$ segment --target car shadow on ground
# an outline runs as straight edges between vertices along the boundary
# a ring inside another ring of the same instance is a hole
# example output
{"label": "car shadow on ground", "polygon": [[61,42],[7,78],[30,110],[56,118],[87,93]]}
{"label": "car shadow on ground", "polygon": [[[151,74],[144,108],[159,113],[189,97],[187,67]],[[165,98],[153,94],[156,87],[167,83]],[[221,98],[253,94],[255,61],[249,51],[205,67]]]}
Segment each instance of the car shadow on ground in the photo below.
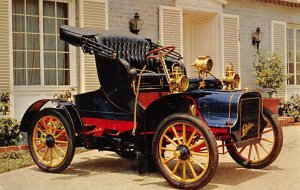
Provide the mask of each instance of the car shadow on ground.
{"label": "car shadow on ground", "polygon": [[[55,174],[51,180],[70,180],[74,178],[88,177],[93,176],[99,176],[104,175],[108,173],[118,173],[118,175],[128,175],[135,176],[130,179],[134,182],[139,183],[140,186],[155,185],[161,187],[169,188],[171,187],[163,178],[158,172],[139,175],[136,165],[136,160],[128,160],[120,157],[114,153],[110,153],[105,156],[98,156],[88,157],[82,156],[79,161],[73,163],[65,170],[59,174]],[[233,162],[220,162],[216,173],[210,183],[206,185],[203,189],[214,189],[219,187],[218,183],[219,184],[228,185],[237,185],[246,181],[254,179],[267,174],[271,170],[282,170],[275,165],[270,166],[265,169],[258,170],[252,169],[248,169],[241,167],[232,161]],[[36,166],[31,169],[42,172]],[[147,178],[155,178],[155,180],[148,181]]]}

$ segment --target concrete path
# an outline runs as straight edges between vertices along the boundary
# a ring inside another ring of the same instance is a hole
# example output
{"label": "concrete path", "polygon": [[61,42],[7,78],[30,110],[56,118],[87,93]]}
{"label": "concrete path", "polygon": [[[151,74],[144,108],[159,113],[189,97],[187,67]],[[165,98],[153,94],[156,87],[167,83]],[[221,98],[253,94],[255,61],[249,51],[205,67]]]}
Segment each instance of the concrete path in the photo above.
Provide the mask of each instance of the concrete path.
{"label": "concrete path", "polygon": [[[40,171],[37,166],[33,166],[6,173],[0,175],[0,190],[39,190],[43,189],[48,190],[112,190],[116,189],[121,190],[127,190],[140,189],[144,190],[171,189],[172,187],[157,173],[152,173],[139,176],[136,170],[132,169],[130,161],[119,157],[115,153],[109,152],[90,151],[75,156],[70,167],[60,174],[51,174]],[[283,129],[284,135],[284,145],[281,153],[275,162],[270,166],[262,170],[252,170],[241,168],[227,155],[220,155],[220,160],[217,173],[209,184],[202,189],[207,190],[214,189],[227,190],[265,189],[280,190],[284,189],[295,190],[300,190],[300,126],[284,127]]]}

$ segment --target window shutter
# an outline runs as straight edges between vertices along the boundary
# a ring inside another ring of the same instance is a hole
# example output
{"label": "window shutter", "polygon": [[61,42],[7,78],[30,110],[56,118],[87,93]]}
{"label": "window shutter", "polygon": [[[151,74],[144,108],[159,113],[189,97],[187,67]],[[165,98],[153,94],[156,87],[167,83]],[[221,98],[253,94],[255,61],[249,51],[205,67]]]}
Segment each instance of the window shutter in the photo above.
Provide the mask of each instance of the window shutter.
{"label": "window shutter", "polygon": [[176,51],[183,55],[183,22],[182,9],[173,7],[161,6],[159,8],[159,35],[160,41],[162,46],[174,46],[176,47]]}
{"label": "window shutter", "polygon": [[[80,16],[82,20],[81,23],[81,27],[88,28],[98,29],[103,30],[108,28],[107,19],[108,19],[107,14],[107,1],[105,0],[82,0],[80,5],[81,9],[81,14]],[[82,54],[81,61],[81,92],[86,92],[95,90],[100,88],[99,80],[98,78],[95,60],[94,55]]]}
{"label": "window shutter", "polygon": [[[280,59],[284,61],[285,70],[285,74],[287,72],[287,68],[285,67],[287,66],[286,61],[286,24],[285,22],[275,21],[271,21],[271,51],[277,54]],[[280,89],[277,90],[276,96],[281,98],[286,99],[286,81],[285,81]]]}
{"label": "window shutter", "polygon": [[12,76],[10,76],[10,55],[9,36],[10,32],[9,27],[9,21],[10,19],[8,18],[9,14],[8,9],[9,11],[8,5],[8,1],[0,1],[0,50],[1,54],[0,55],[0,93],[6,91],[10,91],[10,78],[12,81]]}
{"label": "window shutter", "polygon": [[223,37],[224,53],[224,71],[225,73],[225,68],[227,63],[231,63],[233,64],[234,72],[240,74],[240,52],[239,31],[239,17],[236,15],[223,14],[223,33],[224,39]]}

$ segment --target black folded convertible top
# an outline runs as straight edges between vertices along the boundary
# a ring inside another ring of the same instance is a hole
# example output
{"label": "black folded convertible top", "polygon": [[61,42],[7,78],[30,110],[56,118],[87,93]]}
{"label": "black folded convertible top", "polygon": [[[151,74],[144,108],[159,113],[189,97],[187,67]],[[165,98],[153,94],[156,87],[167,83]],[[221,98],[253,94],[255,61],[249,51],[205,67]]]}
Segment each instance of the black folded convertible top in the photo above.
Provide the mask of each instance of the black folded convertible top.
{"label": "black folded convertible top", "polygon": [[60,36],[61,40],[66,41],[66,42],[76,46],[81,46],[82,44],[82,37],[97,37],[95,36],[110,38],[127,38],[144,41],[145,40],[143,37],[133,34],[129,32],[120,31],[108,30],[101,30],[97,29],[83,28],[75,27],[67,25],[64,25],[60,26]]}

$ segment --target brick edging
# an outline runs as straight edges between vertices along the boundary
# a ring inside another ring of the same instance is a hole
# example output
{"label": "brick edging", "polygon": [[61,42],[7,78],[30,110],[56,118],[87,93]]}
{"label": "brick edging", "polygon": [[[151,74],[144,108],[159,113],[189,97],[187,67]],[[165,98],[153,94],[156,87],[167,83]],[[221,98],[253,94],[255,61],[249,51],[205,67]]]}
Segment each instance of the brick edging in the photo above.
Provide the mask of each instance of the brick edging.
{"label": "brick edging", "polygon": [[12,151],[25,150],[29,149],[28,148],[28,145],[22,145],[20,146],[12,146],[0,147],[0,153]]}

